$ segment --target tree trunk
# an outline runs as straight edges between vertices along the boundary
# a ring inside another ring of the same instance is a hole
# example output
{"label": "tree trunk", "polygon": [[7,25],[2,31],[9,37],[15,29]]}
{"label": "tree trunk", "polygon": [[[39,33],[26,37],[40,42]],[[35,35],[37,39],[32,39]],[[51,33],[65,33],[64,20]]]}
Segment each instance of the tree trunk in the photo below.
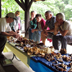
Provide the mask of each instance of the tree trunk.
{"label": "tree trunk", "polygon": [[29,10],[26,10],[25,13],[25,32],[26,30],[25,37],[28,38],[29,38],[28,30],[29,24]]}

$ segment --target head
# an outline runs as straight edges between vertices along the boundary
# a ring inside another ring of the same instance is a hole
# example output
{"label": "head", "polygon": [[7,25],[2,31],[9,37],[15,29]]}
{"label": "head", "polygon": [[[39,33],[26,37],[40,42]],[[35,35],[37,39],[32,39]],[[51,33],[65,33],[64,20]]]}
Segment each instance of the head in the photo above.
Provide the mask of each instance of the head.
{"label": "head", "polygon": [[40,22],[42,18],[41,15],[42,14],[36,14],[36,18],[37,22]]}
{"label": "head", "polygon": [[56,20],[59,24],[63,23],[65,19],[65,15],[63,13],[60,13],[56,14]]}
{"label": "head", "polygon": [[6,18],[7,23],[10,23],[14,21],[15,18],[16,20],[15,14],[11,12],[7,14],[5,18]]}
{"label": "head", "polygon": [[35,18],[36,14],[36,12],[35,11],[31,11],[31,18]]}
{"label": "head", "polygon": [[51,11],[46,11],[45,14],[46,20],[50,20],[52,18],[53,14]]}
{"label": "head", "polygon": [[20,11],[16,11],[15,14],[17,16],[21,15],[20,14]]}

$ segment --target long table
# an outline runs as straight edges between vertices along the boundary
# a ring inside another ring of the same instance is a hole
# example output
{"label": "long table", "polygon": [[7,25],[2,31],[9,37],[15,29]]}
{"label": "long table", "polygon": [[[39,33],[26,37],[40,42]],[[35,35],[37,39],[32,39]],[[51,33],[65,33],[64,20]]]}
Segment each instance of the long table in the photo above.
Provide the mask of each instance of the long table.
{"label": "long table", "polygon": [[27,67],[31,67],[35,72],[54,72],[52,70],[47,67],[43,64],[39,62],[37,62],[34,60],[29,56],[22,50],[21,52],[21,50],[17,48],[13,45],[7,42],[5,46],[5,49],[9,51],[11,51],[24,63]]}
{"label": "long table", "polygon": [[7,42],[5,46],[5,47],[9,52],[11,50],[23,63],[28,67],[29,67],[30,60],[30,56],[29,56],[24,52],[17,48],[11,44]]}
{"label": "long table", "polygon": [[[5,48],[7,48],[7,49],[12,51],[24,64],[28,67],[30,67],[36,72],[57,72],[57,69],[56,71],[55,67],[52,66],[52,62],[48,62],[45,58],[33,56],[33,57],[28,56],[27,53],[26,53],[22,50],[17,48],[11,44],[10,43],[6,43]],[[68,67],[67,72],[69,69]],[[58,72],[59,72],[59,71],[58,70]]]}

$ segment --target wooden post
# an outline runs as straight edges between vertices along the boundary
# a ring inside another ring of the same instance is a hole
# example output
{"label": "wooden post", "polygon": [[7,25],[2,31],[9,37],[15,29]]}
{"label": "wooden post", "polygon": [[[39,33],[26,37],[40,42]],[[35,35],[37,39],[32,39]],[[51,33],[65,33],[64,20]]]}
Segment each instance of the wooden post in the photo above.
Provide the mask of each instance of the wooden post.
{"label": "wooden post", "polygon": [[0,19],[1,17],[1,0],[0,1]]}
{"label": "wooden post", "polygon": [[26,10],[25,13],[25,32],[26,30],[25,37],[29,38],[28,37],[28,33],[27,33],[29,25],[29,10]]}
{"label": "wooden post", "polygon": [[[29,0],[25,0],[25,30],[26,32],[29,25],[29,9],[28,8]],[[29,36],[27,32],[25,33],[25,37],[29,38],[27,37]]]}

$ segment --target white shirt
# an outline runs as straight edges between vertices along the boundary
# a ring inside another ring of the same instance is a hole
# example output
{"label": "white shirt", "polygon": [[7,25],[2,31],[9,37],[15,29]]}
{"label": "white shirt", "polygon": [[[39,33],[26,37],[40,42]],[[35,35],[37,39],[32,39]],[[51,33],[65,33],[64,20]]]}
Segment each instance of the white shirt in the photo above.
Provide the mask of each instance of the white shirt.
{"label": "white shirt", "polygon": [[0,33],[3,32],[11,31],[11,29],[9,25],[9,23],[7,23],[5,18],[0,18]]}

